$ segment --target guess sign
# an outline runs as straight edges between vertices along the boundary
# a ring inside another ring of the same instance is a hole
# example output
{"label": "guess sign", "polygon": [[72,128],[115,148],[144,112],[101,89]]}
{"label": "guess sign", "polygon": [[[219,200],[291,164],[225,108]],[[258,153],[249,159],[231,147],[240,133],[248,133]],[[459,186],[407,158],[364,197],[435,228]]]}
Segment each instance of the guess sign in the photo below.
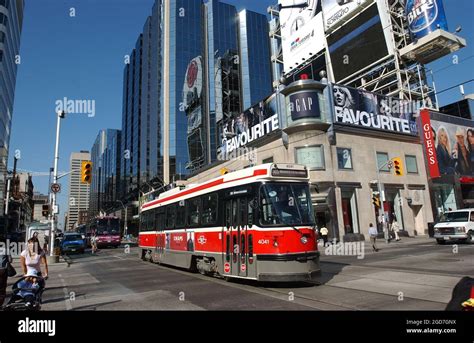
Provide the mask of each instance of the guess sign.
{"label": "guess sign", "polygon": [[422,135],[426,153],[430,174],[431,178],[439,178],[440,176],[436,150],[433,129],[432,131],[431,123],[430,114],[428,110],[421,110],[420,114],[422,126]]}

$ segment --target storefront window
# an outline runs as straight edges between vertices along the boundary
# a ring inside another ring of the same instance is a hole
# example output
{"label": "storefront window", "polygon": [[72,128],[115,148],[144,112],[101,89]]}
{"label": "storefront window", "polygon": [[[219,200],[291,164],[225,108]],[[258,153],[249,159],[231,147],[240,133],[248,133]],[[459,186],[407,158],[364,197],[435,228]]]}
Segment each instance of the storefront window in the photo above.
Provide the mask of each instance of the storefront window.
{"label": "storefront window", "polygon": [[337,148],[337,152],[338,168],[341,170],[351,170],[353,169],[352,162],[352,154],[351,149],[345,148]]}
{"label": "storefront window", "polygon": [[[385,199],[383,203],[384,208],[385,212],[385,222],[389,225],[396,221],[398,223],[400,230],[405,230],[404,225],[402,206],[402,198],[399,190],[390,189],[385,191]],[[383,225],[382,208],[375,208],[375,214],[378,231],[383,233]]]}
{"label": "storefront window", "polygon": [[305,165],[310,169],[315,170],[325,170],[324,154],[323,147],[324,146],[318,145],[316,146],[309,146],[298,148],[296,148],[296,163],[300,164]]}
{"label": "storefront window", "polygon": [[389,157],[387,153],[381,152],[377,152],[377,167],[378,167],[380,171],[386,172],[390,172],[390,170],[388,166]]}
{"label": "storefront window", "polygon": [[354,233],[359,233],[358,213],[357,204],[356,194],[355,190],[344,190],[341,192],[342,202],[342,212],[343,216],[344,230],[345,234]]}
{"label": "storefront window", "polygon": [[412,173],[417,174],[418,172],[418,170],[416,156],[406,155],[405,157],[406,163],[406,167],[407,173]]}
{"label": "storefront window", "polygon": [[439,185],[434,188],[434,196],[436,204],[438,219],[439,219],[442,213],[449,211],[453,211],[458,209],[456,204],[455,191],[453,185],[446,184],[444,185]]}

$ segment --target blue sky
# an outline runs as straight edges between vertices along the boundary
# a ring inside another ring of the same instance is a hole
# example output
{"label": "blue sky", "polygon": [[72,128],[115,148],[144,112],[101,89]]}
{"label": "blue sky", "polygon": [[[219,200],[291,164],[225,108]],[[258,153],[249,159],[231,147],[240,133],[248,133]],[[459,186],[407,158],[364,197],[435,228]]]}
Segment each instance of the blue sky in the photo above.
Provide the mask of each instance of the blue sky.
{"label": "blue sky", "polygon": [[[71,114],[62,124],[59,170],[68,171],[70,152],[90,149],[100,128],[121,128],[122,100],[122,82],[124,58],[132,49],[147,17],[150,13],[154,0],[26,0],[26,5],[21,43],[21,61],[17,79],[10,148],[9,164],[12,165],[13,152],[18,149],[22,152],[18,167],[25,170],[40,172],[47,172],[52,165],[53,160],[56,120],[55,111],[55,101],[62,98],[96,100],[96,116],[91,118],[84,114]],[[429,66],[435,71],[435,80],[438,91],[474,78],[474,49],[470,46],[456,53],[459,57],[460,64],[452,65],[452,56],[448,56]],[[473,22],[474,4],[473,0],[444,0],[449,27],[452,32],[460,24],[463,28],[461,35],[474,45],[474,26]],[[227,0],[226,2],[236,5],[239,9],[246,8],[259,12],[266,12],[267,7],[278,0]],[[60,181],[64,188],[59,196],[61,222],[67,207],[67,177]],[[460,99],[458,88],[440,95],[440,104],[446,104]],[[48,177],[35,177],[35,191],[47,193]],[[465,87],[467,93],[474,93],[474,82]],[[75,8],[75,17],[70,17],[70,8]]]}

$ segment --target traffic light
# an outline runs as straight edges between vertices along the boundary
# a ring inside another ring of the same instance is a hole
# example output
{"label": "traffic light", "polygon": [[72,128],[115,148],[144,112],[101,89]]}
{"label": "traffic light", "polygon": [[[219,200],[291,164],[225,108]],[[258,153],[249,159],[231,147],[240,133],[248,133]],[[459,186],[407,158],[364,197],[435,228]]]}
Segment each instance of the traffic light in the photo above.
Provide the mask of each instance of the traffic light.
{"label": "traffic light", "polygon": [[81,182],[91,184],[92,180],[92,162],[88,161],[83,161],[81,167]]}
{"label": "traffic light", "polygon": [[380,196],[378,192],[373,192],[372,195],[372,201],[374,205],[376,208],[380,208],[381,207],[380,200]]}
{"label": "traffic light", "polygon": [[44,217],[48,217],[50,213],[50,211],[49,204],[43,204],[42,207],[42,216]]}
{"label": "traffic light", "polygon": [[404,175],[402,162],[401,158],[395,158],[393,159],[394,171],[396,176],[402,176]]}

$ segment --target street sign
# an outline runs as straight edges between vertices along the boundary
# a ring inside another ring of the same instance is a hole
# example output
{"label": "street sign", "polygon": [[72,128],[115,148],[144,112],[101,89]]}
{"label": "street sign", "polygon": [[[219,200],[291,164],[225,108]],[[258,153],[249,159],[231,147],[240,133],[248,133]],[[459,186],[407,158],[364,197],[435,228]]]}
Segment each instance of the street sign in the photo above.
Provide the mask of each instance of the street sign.
{"label": "street sign", "polygon": [[59,214],[59,207],[58,205],[54,205],[52,210],[53,214]]}
{"label": "street sign", "polygon": [[52,183],[50,188],[53,193],[59,193],[61,191],[61,187],[60,184],[56,183]]}

